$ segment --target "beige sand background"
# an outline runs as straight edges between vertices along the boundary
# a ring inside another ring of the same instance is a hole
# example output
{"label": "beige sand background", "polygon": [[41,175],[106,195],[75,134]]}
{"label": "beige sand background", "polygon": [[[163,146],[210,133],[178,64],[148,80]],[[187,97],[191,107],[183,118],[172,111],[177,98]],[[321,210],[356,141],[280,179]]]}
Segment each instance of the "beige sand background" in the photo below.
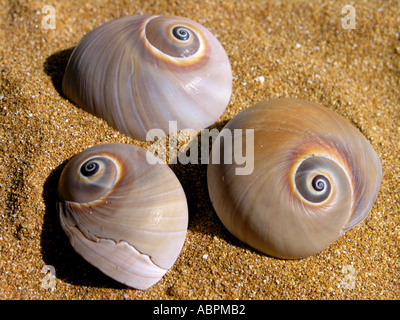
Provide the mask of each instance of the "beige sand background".
{"label": "beige sand background", "polygon": [[[400,145],[400,6],[398,1],[202,1],[84,1],[2,1],[0,5],[0,271],[0,299],[400,299],[400,215],[399,211]],[[60,86],[65,66],[72,49],[87,32],[107,21],[122,16],[135,14],[170,14],[188,17],[204,25],[216,35],[226,50],[231,61],[234,79],[231,102],[216,126],[220,128],[236,114],[255,103],[272,98],[292,96],[318,102],[346,117],[368,138],[382,160],[383,180],[380,194],[368,218],[358,227],[348,232],[320,254],[301,260],[281,260],[266,256],[246,246],[229,234],[217,218],[208,196],[205,165],[171,165],[184,187],[189,201],[190,219],[187,239],[178,261],[160,282],[146,291],[130,289],[108,278],[84,261],[71,247],[60,226],[55,208],[56,188],[61,169],[72,156],[92,145],[108,142],[121,142],[142,145],[111,128],[103,121],[87,113],[63,97]],[[356,11],[355,29],[343,29],[340,10],[347,4],[353,5]],[[42,28],[44,5],[53,5],[56,11],[56,29]],[[56,278],[53,288],[46,289],[42,268],[47,265],[55,266]]]}

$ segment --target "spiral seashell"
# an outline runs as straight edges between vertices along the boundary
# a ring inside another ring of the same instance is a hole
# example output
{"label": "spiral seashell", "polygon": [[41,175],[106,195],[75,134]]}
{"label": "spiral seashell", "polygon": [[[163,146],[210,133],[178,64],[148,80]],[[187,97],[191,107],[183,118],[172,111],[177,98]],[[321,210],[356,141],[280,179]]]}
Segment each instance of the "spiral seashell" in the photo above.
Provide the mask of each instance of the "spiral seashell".
{"label": "spiral seashell", "polygon": [[[266,254],[281,258],[302,258],[319,253],[330,245],[345,232],[358,224],[368,215],[378,195],[382,177],[382,171],[379,158],[366,138],[346,119],[334,112],[318,104],[297,99],[287,98],[258,103],[234,117],[224,128],[228,130],[254,128],[254,169],[250,175],[235,175],[236,162],[216,164],[212,157],[208,169],[208,186],[210,198],[218,216],[226,228],[239,239],[254,248]],[[236,153],[232,146],[221,141],[221,152]],[[217,143],[211,148],[216,151]]]}
{"label": "spiral seashell", "polygon": [[146,150],[132,145],[115,143],[109,143],[92,147],[75,156],[64,169],[61,175],[58,188],[59,198],[58,207],[61,226],[68,236],[73,248],[87,261],[115,280],[138,289],[145,289],[157,283],[174,264],[184,244],[188,222],[188,210],[185,194],[178,180],[170,168],[165,164],[148,164],[146,156]]}
{"label": "spiral seashell", "polygon": [[216,38],[203,26],[187,18],[171,16],[131,16],[119,18],[99,26],[84,36],[71,55],[64,76],[62,88],[65,95],[83,109],[105,120],[117,130],[135,139],[145,140],[148,131],[156,128],[167,132],[169,128],[169,121],[177,121],[177,130],[188,129],[199,130],[213,124],[223,113],[229,101],[232,90],[232,75],[230,63],[227,54]]}

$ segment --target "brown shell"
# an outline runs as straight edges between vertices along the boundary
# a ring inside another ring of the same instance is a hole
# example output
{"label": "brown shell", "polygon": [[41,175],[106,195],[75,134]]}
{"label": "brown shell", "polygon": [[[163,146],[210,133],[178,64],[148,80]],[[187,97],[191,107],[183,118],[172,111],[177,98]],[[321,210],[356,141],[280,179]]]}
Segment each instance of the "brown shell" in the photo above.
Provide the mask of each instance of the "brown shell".
{"label": "brown shell", "polygon": [[[380,160],[369,142],[349,121],[329,109],[318,104],[302,100],[288,98],[261,102],[247,109],[238,115],[225,126],[225,130],[244,129],[254,129],[254,171],[247,175],[237,175],[235,169],[241,166],[235,163],[213,163],[212,158],[208,168],[208,186],[211,199],[217,214],[227,229],[245,243],[269,255],[284,258],[300,258],[315,254],[332,244],[339,236],[365,219],[376,200],[380,187],[382,176]],[[232,145],[222,142],[221,152],[233,153]]]}

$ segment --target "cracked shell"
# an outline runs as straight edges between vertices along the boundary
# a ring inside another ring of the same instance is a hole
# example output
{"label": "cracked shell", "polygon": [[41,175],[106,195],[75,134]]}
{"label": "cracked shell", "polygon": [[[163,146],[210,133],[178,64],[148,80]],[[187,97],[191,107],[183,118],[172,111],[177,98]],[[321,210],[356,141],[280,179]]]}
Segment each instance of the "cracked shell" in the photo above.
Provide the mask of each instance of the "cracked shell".
{"label": "cracked shell", "polygon": [[133,145],[116,143],[110,143],[91,147],[72,158],[64,169],[59,180],[58,191],[59,196],[58,207],[60,222],[73,247],[81,256],[108,276],[131,287],[138,289],[146,289],[158,282],[176,261],[184,244],[188,223],[188,210],[185,193],[174,173],[166,164],[149,164],[148,159],[154,163],[154,156],[146,150]]}

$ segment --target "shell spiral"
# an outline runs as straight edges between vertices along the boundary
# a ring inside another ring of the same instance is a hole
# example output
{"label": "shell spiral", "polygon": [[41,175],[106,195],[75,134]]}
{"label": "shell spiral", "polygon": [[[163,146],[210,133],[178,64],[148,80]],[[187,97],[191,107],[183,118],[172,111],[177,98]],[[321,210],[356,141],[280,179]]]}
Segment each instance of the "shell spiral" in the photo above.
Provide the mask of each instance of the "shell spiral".
{"label": "shell spiral", "polygon": [[229,59],[221,44],[207,29],[198,23],[184,17],[149,15],[151,16],[131,16],[115,19],[96,28],[84,36],[74,50],[68,62],[63,80],[62,89],[64,94],[81,108],[105,120],[117,130],[135,139],[146,140],[146,135],[150,129],[160,129],[168,133],[169,121],[177,121],[177,130],[188,129],[199,130],[213,124],[223,113],[229,101],[232,90],[232,74]]}
{"label": "shell spiral", "polygon": [[[235,170],[239,165],[235,163],[213,163],[212,158],[208,168],[208,187],[211,200],[217,214],[226,228],[239,239],[254,248],[269,255],[281,258],[302,258],[319,253],[330,245],[345,232],[358,224],[367,216],[375,201],[379,192],[382,176],[380,160],[368,140],[346,119],[334,112],[318,104],[298,99],[287,98],[261,102],[247,109],[232,119],[224,128],[228,130],[243,129],[254,129],[254,170],[249,175],[236,175]],[[227,144],[221,141],[221,152],[236,153],[231,144]],[[242,130],[242,142],[246,132]]]}
{"label": "shell spiral", "polygon": [[132,145],[116,143],[109,143],[92,147],[75,156],[64,169],[59,180],[58,191],[59,196],[58,207],[60,222],[74,249],[87,261],[115,280],[138,289],[145,289],[157,283],[173,265],[179,255],[185,240],[188,222],[188,211],[185,194],[178,179],[166,164],[156,164],[152,165],[147,162],[149,155],[146,150]]}

